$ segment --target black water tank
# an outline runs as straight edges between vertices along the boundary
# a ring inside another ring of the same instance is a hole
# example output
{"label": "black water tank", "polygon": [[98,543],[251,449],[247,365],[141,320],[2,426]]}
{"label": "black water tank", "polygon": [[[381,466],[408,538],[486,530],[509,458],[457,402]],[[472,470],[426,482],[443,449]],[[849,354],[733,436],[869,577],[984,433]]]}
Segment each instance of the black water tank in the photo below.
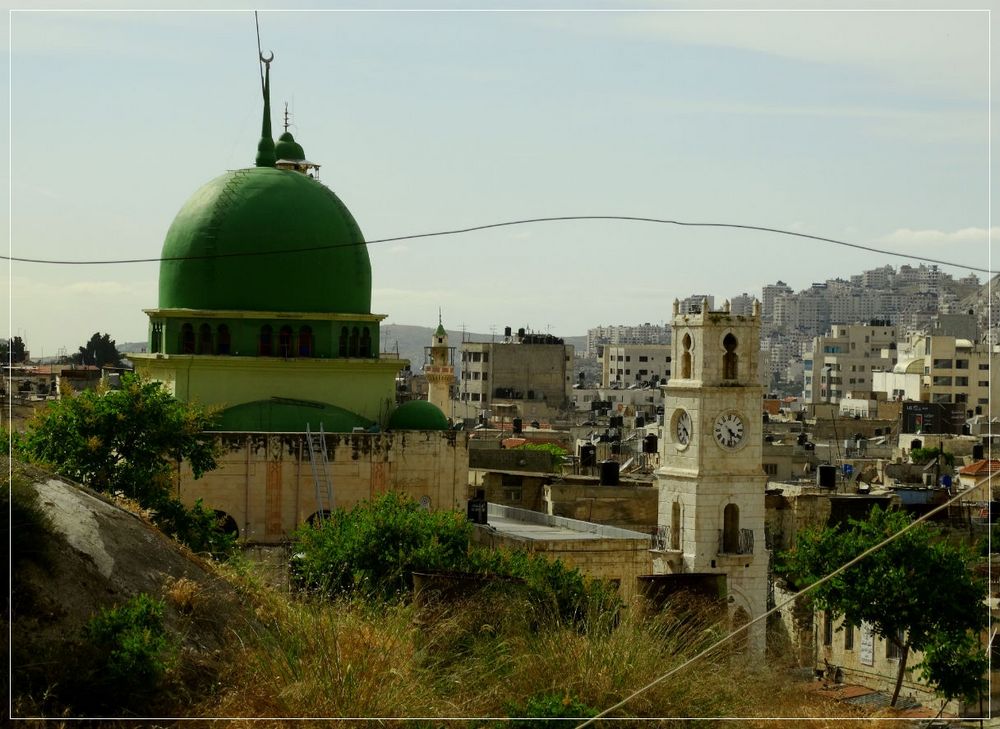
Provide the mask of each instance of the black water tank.
{"label": "black water tank", "polygon": [[524,328],[519,328],[517,334],[519,339],[523,339],[525,337],[525,333],[526,333]]}
{"label": "black water tank", "polygon": [[634,428],[641,428],[645,426],[645,418],[641,415],[635,416]]}
{"label": "black water tank", "polygon": [[580,462],[582,467],[592,467],[596,466],[596,453],[597,449],[595,445],[591,444],[581,446],[580,451]]}
{"label": "black water tank", "polygon": [[808,441],[806,441],[803,445],[804,450],[809,451],[814,451],[815,449],[815,443]]}
{"label": "black water tank", "polygon": [[521,418],[517,417],[512,420],[512,433],[518,434],[522,432],[522,428],[523,422]]}
{"label": "black water tank", "polygon": [[611,446],[611,453],[614,455],[621,455],[621,442],[613,442]]}
{"label": "black water tank", "polygon": [[763,413],[762,419],[763,423],[769,423],[769,415],[767,412]]}
{"label": "black water tank", "polygon": [[642,450],[643,453],[656,453],[658,449],[658,437],[654,434],[650,433],[644,437],[643,441]]}
{"label": "black water tank", "polygon": [[835,488],[836,484],[836,466],[829,464],[822,464],[817,467],[817,485],[823,488]]}
{"label": "black water tank", "polygon": [[485,492],[482,489],[478,490],[475,498],[468,500],[467,507],[467,519],[476,524],[487,524],[488,503],[484,496]]}
{"label": "black water tank", "polygon": [[808,439],[806,432],[800,432],[797,437],[797,445],[805,445]]}
{"label": "black water tank", "polygon": [[600,465],[600,484],[607,486],[615,486],[619,485],[619,465],[617,461],[602,461]]}
{"label": "black water tank", "polygon": [[972,457],[974,461],[982,460],[984,457],[984,447],[982,443],[978,443],[973,445],[972,450]]}
{"label": "black water tank", "polygon": [[531,427],[536,429],[540,429],[540,425],[539,421],[536,420],[531,422]]}
{"label": "black water tank", "polygon": [[506,338],[510,338],[512,333],[512,330],[510,326],[506,326],[504,329],[504,335]]}

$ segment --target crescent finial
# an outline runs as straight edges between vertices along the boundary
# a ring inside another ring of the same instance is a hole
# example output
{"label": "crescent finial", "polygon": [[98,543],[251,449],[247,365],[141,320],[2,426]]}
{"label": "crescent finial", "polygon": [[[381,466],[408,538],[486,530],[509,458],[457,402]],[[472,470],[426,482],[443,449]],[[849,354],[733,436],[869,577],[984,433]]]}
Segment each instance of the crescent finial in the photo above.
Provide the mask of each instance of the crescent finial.
{"label": "crescent finial", "polygon": [[263,63],[268,64],[273,61],[273,51],[271,51],[269,57],[265,58],[264,54],[261,51],[260,55],[260,59]]}

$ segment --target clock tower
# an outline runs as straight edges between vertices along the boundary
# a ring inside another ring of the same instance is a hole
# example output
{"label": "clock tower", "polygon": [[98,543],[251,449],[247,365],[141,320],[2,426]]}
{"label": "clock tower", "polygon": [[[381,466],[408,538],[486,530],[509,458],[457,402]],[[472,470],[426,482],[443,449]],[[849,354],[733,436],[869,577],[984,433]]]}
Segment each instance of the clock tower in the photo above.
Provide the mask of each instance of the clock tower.
{"label": "clock tower", "polygon": [[[764,543],[764,495],[766,479],[762,467],[762,389],[758,377],[760,304],[755,300],[751,316],[732,314],[728,300],[720,311],[712,311],[704,299],[700,310],[682,314],[675,299],[672,323],[672,376],[664,389],[664,424],[656,482],[658,490],[658,554],[654,554],[654,572],[661,574],[726,574],[727,598],[734,626],[760,616],[766,609],[768,555]],[[756,653],[764,650],[764,625],[752,627],[748,643]]]}

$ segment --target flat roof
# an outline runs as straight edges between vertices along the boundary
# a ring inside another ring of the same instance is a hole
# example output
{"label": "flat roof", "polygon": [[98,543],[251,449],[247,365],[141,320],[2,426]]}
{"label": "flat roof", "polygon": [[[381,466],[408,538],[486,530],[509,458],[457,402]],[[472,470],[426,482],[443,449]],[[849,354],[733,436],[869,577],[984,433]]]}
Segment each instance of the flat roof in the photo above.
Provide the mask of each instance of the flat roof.
{"label": "flat roof", "polygon": [[645,533],[616,527],[546,514],[529,510],[489,503],[488,508],[488,525],[500,533],[526,540],[555,541],[605,540],[610,539],[634,539],[645,540],[651,543],[651,536]]}

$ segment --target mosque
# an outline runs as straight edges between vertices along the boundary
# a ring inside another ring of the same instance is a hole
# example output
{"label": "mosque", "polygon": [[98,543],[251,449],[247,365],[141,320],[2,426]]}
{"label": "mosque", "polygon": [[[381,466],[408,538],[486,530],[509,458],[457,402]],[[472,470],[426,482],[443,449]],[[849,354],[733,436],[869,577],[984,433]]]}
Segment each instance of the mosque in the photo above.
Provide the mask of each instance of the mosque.
{"label": "mosque", "polygon": [[452,429],[441,408],[425,400],[395,405],[395,376],[407,361],[378,353],[379,327],[385,315],[371,313],[372,272],[366,242],[354,217],[336,194],[318,180],[318,169],[286,128],[275,144],[270,129],[270,57],[263,59],[263,126],[253,167],[228,171],[203,185],[185,202],[168,230],[162,250],[157,308],[149,309],[148,353],[135,356],[137,371],[162,383],[177,399],[218,409],[217,435],[224,446],[219,468],[198,480],[182,465],[176,488],[185,503],[200,498],[224,518],[230,529],[253,542],[282,541],[296,525],[387,490],[403,490],[429,508],[458,508],[464,503],[468,466],[468,435]]}

